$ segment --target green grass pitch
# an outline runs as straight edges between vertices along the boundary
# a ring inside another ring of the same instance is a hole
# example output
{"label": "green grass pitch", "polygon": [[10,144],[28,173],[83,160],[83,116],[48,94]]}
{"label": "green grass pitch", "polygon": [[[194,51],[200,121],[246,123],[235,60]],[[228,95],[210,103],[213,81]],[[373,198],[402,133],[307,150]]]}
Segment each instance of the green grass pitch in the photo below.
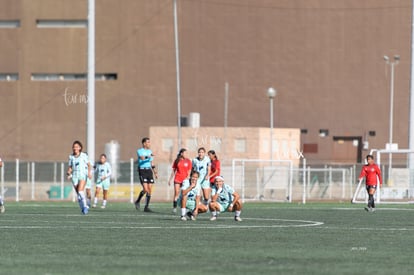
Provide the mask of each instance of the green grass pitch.
{"label": "green grass pitch", "polygon": [[231,213],[222,213],[217,221],[209,221],[209,214],[201,214],[196,221],[180,221],[179,216],[171,214],[171,203],[155,203],[151,206],[155,213],[137,212],[131,203],[110,203],[106,209],[91,209],[88,215],[81,215],[77,204],[69,202],[8,202],[6,206],[6,212],[0,215],[1,248],[0,253],[0,274],[222,274],[412,274],[412,260],[414,248],[414,208],[410,205],[378,205],[375,213],[364,212],[363,205],[320,203],[305,204],[246,203],[242,214],[243,222],[235,222]]}

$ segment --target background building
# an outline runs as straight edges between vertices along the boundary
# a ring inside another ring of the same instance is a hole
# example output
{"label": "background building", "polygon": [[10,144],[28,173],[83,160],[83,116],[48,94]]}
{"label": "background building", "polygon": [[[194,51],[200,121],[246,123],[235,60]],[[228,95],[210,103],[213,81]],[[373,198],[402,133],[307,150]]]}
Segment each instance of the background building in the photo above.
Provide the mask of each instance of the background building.
{"label": "background building", "polygon": [[[365,152],[361,142],[369,142],[364,149],[383,148],[388,141],[390,101],[390,67],[383,61],[383,56],[401,55],[401,61],[396,68],[394,106],[394,141],[402,148],[408,148],[410,66],[412,0],[378,0],[372,1],[344,0],[236,0],[178,0],[178,22],[179,26],[182,117],[194,111],[201,114],[201,127],[222,127],[224,123],[224,84],[229,82],[228,113],[228,127],[269,127],[269,99],[265,93],[271,85],[278,90],[274,106],[275,128],[301,128],[301,146],[308,160],[336,162],[357,162]],[[65,160],[70,152],[73,140],[78,139],[86,142],[87,0],[0,0],[0,152],[4,160],[16,158],[47,161]],[[96,0],[96,155],[103,151],[107,142],[117,140],[121,147],[120,159],[134,158],[142,137],[149,135],[150,126],[174,127],[177,123],[176,79],[173,16],[173,0]]]}

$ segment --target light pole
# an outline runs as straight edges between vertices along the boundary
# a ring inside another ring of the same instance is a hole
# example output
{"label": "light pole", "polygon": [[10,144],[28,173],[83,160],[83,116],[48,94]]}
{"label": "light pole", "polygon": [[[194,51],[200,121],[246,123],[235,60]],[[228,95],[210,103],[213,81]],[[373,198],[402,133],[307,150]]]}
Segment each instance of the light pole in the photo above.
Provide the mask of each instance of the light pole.
{"label": "light pole", "polygon": [[[389,57],[385,55],[384,58],[386,64],[390,65],[391,70],[390,74],[390,100],[389,129],[389,150],[392,150],[393,136],[393,114],[394,88],[394,73],[395,65],[399,64],[400,56],[398,55],[394,55],[393,59],[395,60],[391,61]],[[392,161],[392,155],[393,154],[389,153],[389,164],[388,177],[389,181],[391,179]]]}
{"label": "light pole", "polygon": [[273,87],[269,87],[267,91],[267,96],[269,97],[270,101],[270,159],[272,162],[273,158],[273,134],[274,120],[273,101],[276,95],[277,95],[277,91]]}

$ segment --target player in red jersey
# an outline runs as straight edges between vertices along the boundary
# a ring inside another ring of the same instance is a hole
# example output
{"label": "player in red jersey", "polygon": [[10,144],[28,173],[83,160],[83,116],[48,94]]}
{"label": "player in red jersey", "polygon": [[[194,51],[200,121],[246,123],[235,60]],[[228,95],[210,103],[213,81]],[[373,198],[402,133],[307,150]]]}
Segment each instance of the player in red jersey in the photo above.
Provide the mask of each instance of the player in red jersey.
{"label": "player in red jersey", "polygon": [[173,169],[168,184],[169,182],[169,186],[174,178],[174,193],[173,208],[173,212],[176,213],[177,203],[177,202],[180,192],[181,187],[184,180],[188,180],[190,177],[191,172],[192,168],[192,162],[188,157],[188,152],[185,148],[181,148],[179,152],[177,156],[177,157],[173,163],[172,168]]}
{"label": "player in red jersey", "polygon": [[380,169],[378,165],[374,163],[374,158],[372,155],[368,155],[366,156],[367,164],[362,167],[361,172],[359,177],[359,181],[365,178],[366,188],[367,191],[369,196],[368,203],[367,207],[365,207],[365,210],[371,212],[375,211],[374,195],[376,191],[378,183],[379,183],[382,188],[382,180],[381,173]]}
{"label": "player in red jersey", "polygon": [[209,152],[208,150],[208,155],[210,158],[211,163],[210,167],[210,183],[212,187],[215,183],[215,177],[221,175],[221,165],[220,161],[219,161],[215,151],[214,150],[210,150]]}

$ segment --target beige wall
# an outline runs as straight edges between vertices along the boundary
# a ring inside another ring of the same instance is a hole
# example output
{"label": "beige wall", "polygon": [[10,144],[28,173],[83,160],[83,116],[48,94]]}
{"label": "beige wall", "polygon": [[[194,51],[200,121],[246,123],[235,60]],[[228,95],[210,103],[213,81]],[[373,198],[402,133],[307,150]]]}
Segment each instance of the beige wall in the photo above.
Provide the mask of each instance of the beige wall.
{"label": "beige wall", "polygon": [[[255,0],[187,1],[178,1],[179,24],[182,116],[195,111],[201,113],[201,127],[222,127],[224,114],[224,83],[229,82],[228,126],[236,128],[263,128],[269,126],[269,100],[266,95],[267,88],[273,85],[278,91],[274,107],[275,128],[307,129],[307,134],[301,134],[301,144],[317,144],[317,152],[306,154],[307,160],[355,162],[354,154],[348,155],[333,141],[334,136],[365,137],[368,131],[375,131],[376,135],[368,138],[370,148],[383,148],[388,139],[389,115],[389,69],[382,60],[383,55],[401,54],[401,63],[396,67],[394,111],[394,140],[402,149],[408,146],[411,27],[412,0],[343,1],[339,0]],[[36,27],[36,19],[87,19],[87,0],[0,0],[0,20],[15,19],[21,20],[20,29],[0,29],[0,73],[17,72],[20,80],[13,82],[0,81],[0,153],[4,159],[65,160],[74,139],[86,142],[86,104],[78,100],[67,105],[67,95],[79,98],[86,95],[86,81],[31,81],[31,73],[86,73],[87,30],[83,28],[40,29]],[[176,126],[177,112],[172,0],[96,0],[96,73],[117,73],[117,81],[98,81],[96,85],[96,155],[104,150],[104,144],[116,139],[121,145],[121,159],[133,158],[143,136],[148,136],[151,126]],[[319,136],[319,129],[329,129],[329,136],[323,138]]]}
{"label": "beige wall", "polygon": [[[203,147],[208,151],[214,149],[221,162],[230,165],[232,159],[236,158],[241,159],[270,159],[270,128],[249,127],[247,128],[230,127],[226,128],[222,127],[203,127],[199,128],[183,127],[181,130],[181,148],[186,148],[189,152],[189,157],[193,158],[197,156],[198,148]],[[156,157],[156,162],[173,162],[179,150],[177,141],[178,133],[177,127],[150,127],[151,147]],[[273,160],[299,160],[298,150],[300,149],[300,129],[273,129]]]}

